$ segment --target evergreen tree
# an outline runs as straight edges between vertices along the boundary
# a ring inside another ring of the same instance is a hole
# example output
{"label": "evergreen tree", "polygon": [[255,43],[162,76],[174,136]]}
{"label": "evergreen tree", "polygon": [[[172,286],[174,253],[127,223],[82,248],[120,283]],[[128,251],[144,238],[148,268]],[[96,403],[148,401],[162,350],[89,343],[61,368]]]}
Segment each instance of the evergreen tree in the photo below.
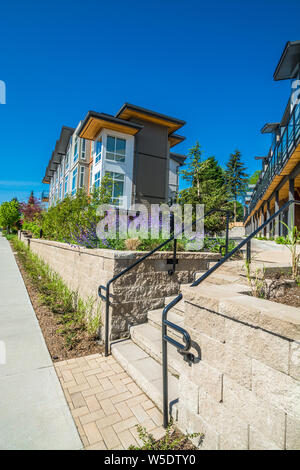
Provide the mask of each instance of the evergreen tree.
{"label": "evergreen tree", "polygon": [[190,149],[188,155],[188,160],[187,162],[188,168],[181,171],[182,178],[189,183],[190,187],[194,189],[195,194],[200,199],[201,166],[201,161],[202,151],[199,142],[197,141],[195,146]]}
{"label": "evergreen tree", "polygon": [[237,217],[237,211],[236,207],[238,198],[244,196],[247,189],[248,183],[248,176],[246,172],[246,169],[242,161],[241,154],[240,150],[235,150],[234,154],[231,154],[228,161],[226,165],[225,178],[226,176],[226,185],[229,196],[233,199],[234,205],[234,220],[236,223]]}
{"label": "evergreen tree", "polygon": [[[198,141],[195,146],[190,149],[187,167],[181,171],[183,179],[189,183],[188,187],[180,192],[178,201],[182,204],[205,204],[205,213],[212,209],[221,208],[225,208],[228,199],[225,187],[225,176],[223,171],[214,157],[210,157],[202,161],[202,152]],[[217,212],[205,219],[205,227],[210,233],[219,232],[224,229],[224,218],[222,214],[218,213]]]}

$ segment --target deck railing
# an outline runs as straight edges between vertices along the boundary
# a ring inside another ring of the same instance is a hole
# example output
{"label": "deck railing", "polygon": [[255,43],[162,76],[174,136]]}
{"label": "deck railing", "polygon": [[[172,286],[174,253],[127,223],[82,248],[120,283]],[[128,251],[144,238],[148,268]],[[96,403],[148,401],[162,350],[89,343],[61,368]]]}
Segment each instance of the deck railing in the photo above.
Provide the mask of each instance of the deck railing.
{"label": "deck railing", "polygon": [[279,175],[286,163],[289,159],[300,141],[300,103],[296,103],[294,107],[288,123],[279,139],[275,144],[274,147],[270,153],[269,164],[263,175],[257,184],[254,190],[249,204],[248,215],[252,212],[256,205],[268,188],[276,175]]}

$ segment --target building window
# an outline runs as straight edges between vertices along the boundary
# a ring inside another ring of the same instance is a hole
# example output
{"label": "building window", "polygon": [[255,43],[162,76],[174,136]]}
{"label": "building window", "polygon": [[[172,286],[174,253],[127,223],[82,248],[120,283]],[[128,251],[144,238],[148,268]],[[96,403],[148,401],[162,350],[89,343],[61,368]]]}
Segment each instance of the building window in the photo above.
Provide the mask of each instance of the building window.
{"label": "building window", "polygon": [[107,136],[107,140],[106,157],[109,160],[120,162],[124,162],[125,161],[126,149],[126,140],[110,136]]}
{"label": "building window", "polygon": [[72,195],[76,194],[77,186],[76,188],[77,184],[77,178],[78,168],[75,168],[73,172],[72,179]]}
{"label": "building window", "polygon": [[95,187],[95,188],[99,188],[100,184],[100,171],[98,171],[95,175],[94,183]]}
{"label": "building window", "polygon": [[61,201],[62,197],[62,183],[61,181],[59,188],[59,198]]}
{"label": "building window", "polygon": [[81,158],[82,160],[86,160],[86,141],[85,139],[81,139]]}
{"label": "building window", "polygon": [[68,193],[68,175],[66,175],[65,178],[65,185],[64,192],[66,196]]}
{"label": "building window", "polygon": [[96,165],[101,159],[102,153],[102,142],[101,140],[99,141],[95,141],[94,144],[94,159]]}
{"label": "building window", "polygon": [[73,158],[74,163],[78,160],[79,152],[78,148],[79,146],[78,138],[77,135],[75,139],[74,154],[74,160]]}
{"label": "building window", "polygon": [[84,181],[85,171],[85,167],[81,166],[83,167],[80,167],[80,172],[79,187],[82,188],[84,187]]}
{"label": "building window", "polygon": [[71,145],[71,141],[70,139],[69,145],[67,150],[66,159],[65,170],[66,172],[69,168],[69,165],[71,152],[71,148],[72,144]]}
{"label": "building window", "polygon": [[106,172],[106,173],[109,177],[111,180],[111,194],[112,198],[111,199],[111,203],[118,206],[122,202],[122,198],[124,194],[124,174],[111,172]]}

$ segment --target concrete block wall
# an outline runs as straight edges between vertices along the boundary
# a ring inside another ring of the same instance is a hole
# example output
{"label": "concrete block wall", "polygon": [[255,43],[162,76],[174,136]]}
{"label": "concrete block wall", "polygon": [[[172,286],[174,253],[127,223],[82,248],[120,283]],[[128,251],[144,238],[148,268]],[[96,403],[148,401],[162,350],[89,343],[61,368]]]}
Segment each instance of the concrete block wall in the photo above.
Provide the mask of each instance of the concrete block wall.
{"label": "concrete block wall", "polygon": [[[185,253],[179,252],[177,256],[178,260],[175,274],[171,276],[167,273],[172,266],[167,263],[167,259],[172,258],[172,253],[166,252],[158,252],[116,281],[111,285],[110,326],[110,336],[112,340],[128,336],[130,326],[146,322],[148,310],[163,307],[165,298],[177,294],[182,283],[191,283],[195,272],[207,269],[209,262],[219,260],[219,254],[211,253]],[[104,302],[98,299],[98,286],[105,284],[115,275],[130,265],[144,254],[140,252],[111,250],[105,249],[89,249],[58,242],[31,238],[30,243],[30,249],[39,256],[56,272],[60,275],[70,289],[77,291],[82,298],[94,297],[101,304],[102,314],[105,310]],[[21,233],[21,239],[27,243],[27,238]],[[104,314],[101,321],[104,322]]]}
{"label": "concrete block wall", "polygon": [[194,351],[198,361],[190,367],[186,367],[179,380],[178,426],[184,432],[201,432],[205,434],[201,449],[285,449],[292,450],[300,448],[300,318],[299,309],[246,295],[247,285],[235,285],[232,292],[229,286],[203,286],[193,287],[184,287],[183,292],[185,303],[185,325],[196,345]]}

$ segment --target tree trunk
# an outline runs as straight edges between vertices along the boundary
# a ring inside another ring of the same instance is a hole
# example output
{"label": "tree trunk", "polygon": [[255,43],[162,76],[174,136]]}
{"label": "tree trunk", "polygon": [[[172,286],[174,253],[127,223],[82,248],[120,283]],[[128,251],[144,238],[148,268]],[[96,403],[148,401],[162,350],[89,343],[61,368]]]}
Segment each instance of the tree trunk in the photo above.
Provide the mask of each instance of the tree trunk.
{"label": "tree trunk", "polygon": [[237,207],[236,200],[234,200],[234,221],[236,224],[237,212]]}

